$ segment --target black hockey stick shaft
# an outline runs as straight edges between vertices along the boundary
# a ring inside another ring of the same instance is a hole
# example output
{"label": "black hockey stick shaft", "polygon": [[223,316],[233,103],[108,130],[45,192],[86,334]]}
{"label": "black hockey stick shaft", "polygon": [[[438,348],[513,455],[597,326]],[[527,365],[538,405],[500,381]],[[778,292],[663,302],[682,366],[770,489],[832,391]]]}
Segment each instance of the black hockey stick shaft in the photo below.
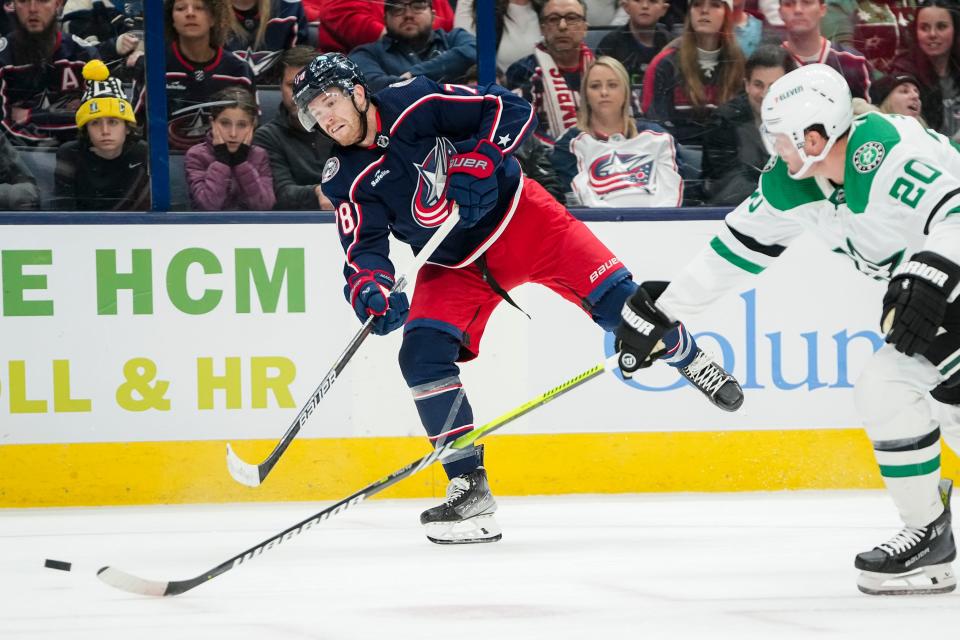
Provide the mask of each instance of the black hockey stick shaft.
{"label": "black hockey stick shaft", "polygon": [[[259,464],[251,464],[244,461],[235,453],[228,442],[227,447],[227,466],[232,477],[237,481],[248,486],[257,487],[265,480],[317,407],[339,378],[340,375],[372,331],[374,316],[369,316],[366,321],[328,371],[269,455]],[[448,217],[413,260],[406,273],[399,277],[390,292],[402,292],[415,274],[427,261],[459,221],[459,207],[454,204]]]}
{"label": "black hockey stick shaft", "polygon": [[457,450],[465,448],[509,423],[596,377],[616,364],[615,357],[585,371],[488,423],[446,444],[414,462],[369,485],[308,518],[297,523],[227,560],[206,572],[191,579],[165,582],[144,579],[109,566],[101,568],[97,575],[105,583],[116,588],[141,595],[166,596],[179,595],[258,557],[264,552],[294,537],[320,523],[362,502],[368,498],[413,475],[436,461],[445,459]]}

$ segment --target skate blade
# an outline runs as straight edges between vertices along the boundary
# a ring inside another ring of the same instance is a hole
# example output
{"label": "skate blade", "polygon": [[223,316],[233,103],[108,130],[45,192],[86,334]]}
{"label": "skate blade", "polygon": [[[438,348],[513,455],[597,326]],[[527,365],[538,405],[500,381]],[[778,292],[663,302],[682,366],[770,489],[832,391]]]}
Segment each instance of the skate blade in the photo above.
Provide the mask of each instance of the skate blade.
{"label": "skate blade", "polygon": [[915,595],[949,593],[955,590],[957,581],[950,562],[922,567],[902,574],[890,574],[862,571],[858,577],[857,582],[858,589],[862,592],[871,595]]}
{"label": "skate blade", "polygon": [[493,516],[481,514],[461,521],[453,522],[436,522],[425,525],[427,539],[437,544],[463,544],[495,542],[501,539],[502,535],[501,529]]}

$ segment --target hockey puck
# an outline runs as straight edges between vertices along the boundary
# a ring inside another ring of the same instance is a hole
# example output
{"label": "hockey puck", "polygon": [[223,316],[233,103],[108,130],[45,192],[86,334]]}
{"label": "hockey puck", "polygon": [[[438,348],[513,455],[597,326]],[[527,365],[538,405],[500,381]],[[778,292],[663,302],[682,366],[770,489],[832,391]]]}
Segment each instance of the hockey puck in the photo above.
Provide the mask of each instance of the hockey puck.
{"label": "hockey puck", "polygon": [[57,560],[49,559],[45,559],[44,563],[44,567],[46,568],[64,571],[70,571],[72,566],[70,562],[66,562]]}

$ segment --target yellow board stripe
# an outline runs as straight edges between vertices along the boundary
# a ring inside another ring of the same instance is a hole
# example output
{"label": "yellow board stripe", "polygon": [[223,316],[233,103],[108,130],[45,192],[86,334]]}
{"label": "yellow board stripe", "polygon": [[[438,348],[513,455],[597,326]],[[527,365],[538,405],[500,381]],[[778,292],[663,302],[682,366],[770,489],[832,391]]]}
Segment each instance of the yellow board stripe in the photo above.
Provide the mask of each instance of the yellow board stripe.
{"label": "yellow board stripe", "polygon": [[[833,489],[880,488],[882,484],[870,441],[860,429],[655,433],[504,435],[487,437],[487,465],[496,495],[520,495],[589,493],[762,491],[792,489]],[[307,439],[295,441],[268,480],[256,490],[242,486],[231,479],[225,466],[225,441],[30,445],[0,446],[0,507],[69,506],[340,499],[429,452],[425,438],[403,438]],[[380,494],[387,499],[443,496],[446,479],[439,464]],[[276,442],[272,440],[233,442],[238,454],[248,459],[263,459]],[[944,447],[942,465],[945,477],[960,477],[957,457]]]}

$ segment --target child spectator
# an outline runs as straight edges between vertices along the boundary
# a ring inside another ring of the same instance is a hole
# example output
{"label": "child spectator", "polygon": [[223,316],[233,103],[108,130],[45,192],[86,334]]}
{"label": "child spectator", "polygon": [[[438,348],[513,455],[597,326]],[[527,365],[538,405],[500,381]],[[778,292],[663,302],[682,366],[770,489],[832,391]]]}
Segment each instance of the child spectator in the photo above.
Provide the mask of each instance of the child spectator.
{"label": "child spectator", "polygon": [[894,61],[891,73],[895,75],[913,75],[919,82],[923,118],[931,128],[952,137],[960,131],[960,39],[960,19],[957,6],[950,0],[927,0],[917,11],[912,30],[913,46]]}
{"label": "child spectator", "polygon": [[196,209],[212,211],[225,210],[271,210],[275,203],[269,157],[265,149],[252,144],[259,109],[251,93],[238,87],[224,89],[213,97],[211,130],[205,140],[188,150],[185,159],[185,168],[192,204]]}
{"label": "child spectator", "polygon": [[36,181],[19,156],[16,150],[4,136],[0,134],[0,210],[30,210],[39,208],[39,193]]}
{"label": "child spectator", "polygon": [[655,125],[647,125],[641,132],[631,114],[629,80],[625,68],[614,58],[604,56],[596,59],[584,76],[581,91],[582,100],[576,126],[567,131],[554,148],[553,160],[564,191],[572,190],[576,199],[585,206],[600,207],[636,207],[679,206],[683,198],[683,185],[677,163],[675,143],[671,136]]}
{"label": "child spectator", "polygon": [[[515,62],[529,55],[541,38],[541,34],[538,15],[532,0],[494,0],[494,20],[497,49],[496,61],[498,69],[505,70]],[[476,35],[476,6],[474,0],[457,0],[454,26]]]}
{"label": "child spectator", "polygon": [[640,103],[644,75],[650,62],[673,38],[671,32],[659,21],[666,13],[669,6],[668,0],[622,0],[622,5],[629,17],[629,22],[604,37],[599,44],[596,52],[598,56],[610,56],[621,62],[629,74],[632,92],[632,103],[635,113],[640,113]]}
{"label": "child spectator", "polygon": [[693,0],[685,22],[679,48],[665,49],[648,71],[654,77],[648,77],[644,87],[643,104],[647,106],[646,116],[662,123],[681,145],[702,145],[710,115],[717,106],[726,102],[742,91],[744,60],[735,38],[732,20],[732,0]]}
{"label": "child spectator", "polygon": [[737,96],[717,109],[712,118],[705,137],[702,162],[705,198],[713,205],[736,205],[748,197],[757,187],[759,176],[769,157],[760,134],[760,110],[763,99],[772,83],[798,66],[784,48],[774,45],[763,45],[746,61],[745,82],[746,92]]}
{"label": "child spectator", "polygon": [[147,168],[148,150],[146,142],[139,138],[132,106],[125,98],[119,80],[110,77],[106,65],[99,59],[87,63],[82,70],[87,84],[82,103],[76,113],[76,122],[79,132],[78,139],[63,145],[58,149],[55,173],[55,207],[64,210],[108,210],[143,211],[149,207],[150,193]]}
{"label": "child spectator", "polygon": [[236,56],[247,62],[258,84],[278,84],[280,76],[278,61],[284,51],[296,45],[306,43],[308,35],[307,22],[301,0],[230,0],[238,28],[234,32],[226,44],[227,49],[233,50]]}
{"label": "child spectator", "polygon": [[168,129],[171,149],[184,150],[203,140],[209,128],[209,104],[212,94],[232,86],[255,91],[255,84],[251,67],[223,47],[231,29],[231,9],[226,0],[164,0],[165,25],[167,42],[166,81]]}

